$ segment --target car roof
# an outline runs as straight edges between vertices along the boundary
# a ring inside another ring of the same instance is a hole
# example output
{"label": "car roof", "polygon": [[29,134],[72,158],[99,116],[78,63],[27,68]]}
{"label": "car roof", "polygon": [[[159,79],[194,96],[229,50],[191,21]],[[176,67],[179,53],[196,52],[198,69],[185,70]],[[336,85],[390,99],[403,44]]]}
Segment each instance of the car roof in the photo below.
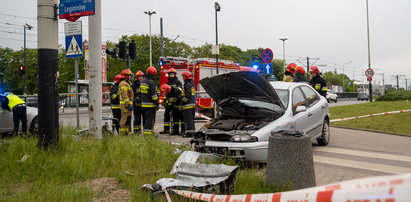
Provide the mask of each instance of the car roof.
{"label": "car roof", "polygon": [[291,82],[275,81],[271,81],[270,83],[273,87],[275,89],[284,89],[284,90],[296,87],[297,86],[306,85],[305,83],[297,82]]}

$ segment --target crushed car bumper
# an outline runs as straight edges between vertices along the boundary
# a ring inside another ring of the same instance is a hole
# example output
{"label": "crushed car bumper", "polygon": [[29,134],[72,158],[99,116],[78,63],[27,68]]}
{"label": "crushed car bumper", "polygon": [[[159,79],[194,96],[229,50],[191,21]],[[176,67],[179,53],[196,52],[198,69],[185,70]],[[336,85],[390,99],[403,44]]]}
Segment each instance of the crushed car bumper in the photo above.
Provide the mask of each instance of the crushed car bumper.
{"label": "crushed car bumper", "polygon": [[231,157],[237,160],[253,161],[258,162],[266,162],[267,157],[268,145],[268,141],[249,142],[239,143],[215,141],[206,141],[205,145],[201,148],[206,152],[208,152],[226,156]]}

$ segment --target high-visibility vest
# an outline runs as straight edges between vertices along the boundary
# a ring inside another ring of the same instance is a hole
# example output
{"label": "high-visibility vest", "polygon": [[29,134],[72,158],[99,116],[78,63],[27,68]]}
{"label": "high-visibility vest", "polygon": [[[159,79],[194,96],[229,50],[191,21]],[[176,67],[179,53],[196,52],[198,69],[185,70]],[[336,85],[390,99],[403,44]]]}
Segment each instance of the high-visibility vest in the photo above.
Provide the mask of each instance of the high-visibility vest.
{"label": "high-visibility vest", "polygon": [[13,94],[10,94],[5,97],[7,97],[9,101],[8,106],[10,109],[11,110],[17,105],[21,104],[25,104],[25,103],[22,99],[17,96]]}

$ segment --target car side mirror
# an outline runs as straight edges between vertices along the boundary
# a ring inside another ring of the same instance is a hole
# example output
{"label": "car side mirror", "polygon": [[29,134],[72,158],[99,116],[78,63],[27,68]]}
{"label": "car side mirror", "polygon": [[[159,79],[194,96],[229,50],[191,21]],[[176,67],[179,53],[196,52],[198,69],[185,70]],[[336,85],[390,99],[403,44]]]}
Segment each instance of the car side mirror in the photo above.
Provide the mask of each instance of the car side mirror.
{"label": "car side mirror", "polygon": [[296,114],[301,112],[305,112],[307,109],[307,107],[305,106],[297,106],[297,107],[295,111]]}

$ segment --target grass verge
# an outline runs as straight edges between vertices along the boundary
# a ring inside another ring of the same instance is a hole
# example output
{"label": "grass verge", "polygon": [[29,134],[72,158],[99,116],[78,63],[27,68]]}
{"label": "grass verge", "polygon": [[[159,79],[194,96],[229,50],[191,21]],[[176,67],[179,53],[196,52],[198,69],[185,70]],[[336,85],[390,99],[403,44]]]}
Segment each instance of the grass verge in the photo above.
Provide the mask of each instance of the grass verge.
{"label": "grass verge", "polygon": [[[174,153],[176,147],[152,137],[144,136],[126,136],[106,137],[100,140],[85,136],[67,135],[68,134],[75,134],[74,128],[62,128],[59,147],[46,151],[36,148],[37,139],[33,137],[16,137],[0,140],[0,201],[91,201],[93,197],[92,190],[83,183],[93,179],[107,177],[115,178],[119,180],[122,188],[131,191],[130,201],[153,201],[151,193],[139,189],[144,183],[153,184],[159,179],[165,177],[173,177],[168,173],[179,155]],[[261,169],[245,168],[239,168],[235,188],[235,194],[276,192],[276,188],[265,184],[265,174]],[[155,197],[154,201],[165,201],[163,197]],[[27,160],[21,161],[24,155]]]}
{"label": "grass verge", "polygon": [[[365,118],[358,119],[345,121],[335,122],[331,123],[332,126],[336,126],[374,130],[385,132],[399,133],[403,134],[407,134],[411,135],[411,127],[409,123],[411,123],[411,113],[407,112],[406,113],[387,115]],[[332,119],[343,118],[377,113],[407,109],[411,109],[411,101],[394,101],[390,102],[376,102],[361,104],[354,105],[338,106],[329,108]]]}

